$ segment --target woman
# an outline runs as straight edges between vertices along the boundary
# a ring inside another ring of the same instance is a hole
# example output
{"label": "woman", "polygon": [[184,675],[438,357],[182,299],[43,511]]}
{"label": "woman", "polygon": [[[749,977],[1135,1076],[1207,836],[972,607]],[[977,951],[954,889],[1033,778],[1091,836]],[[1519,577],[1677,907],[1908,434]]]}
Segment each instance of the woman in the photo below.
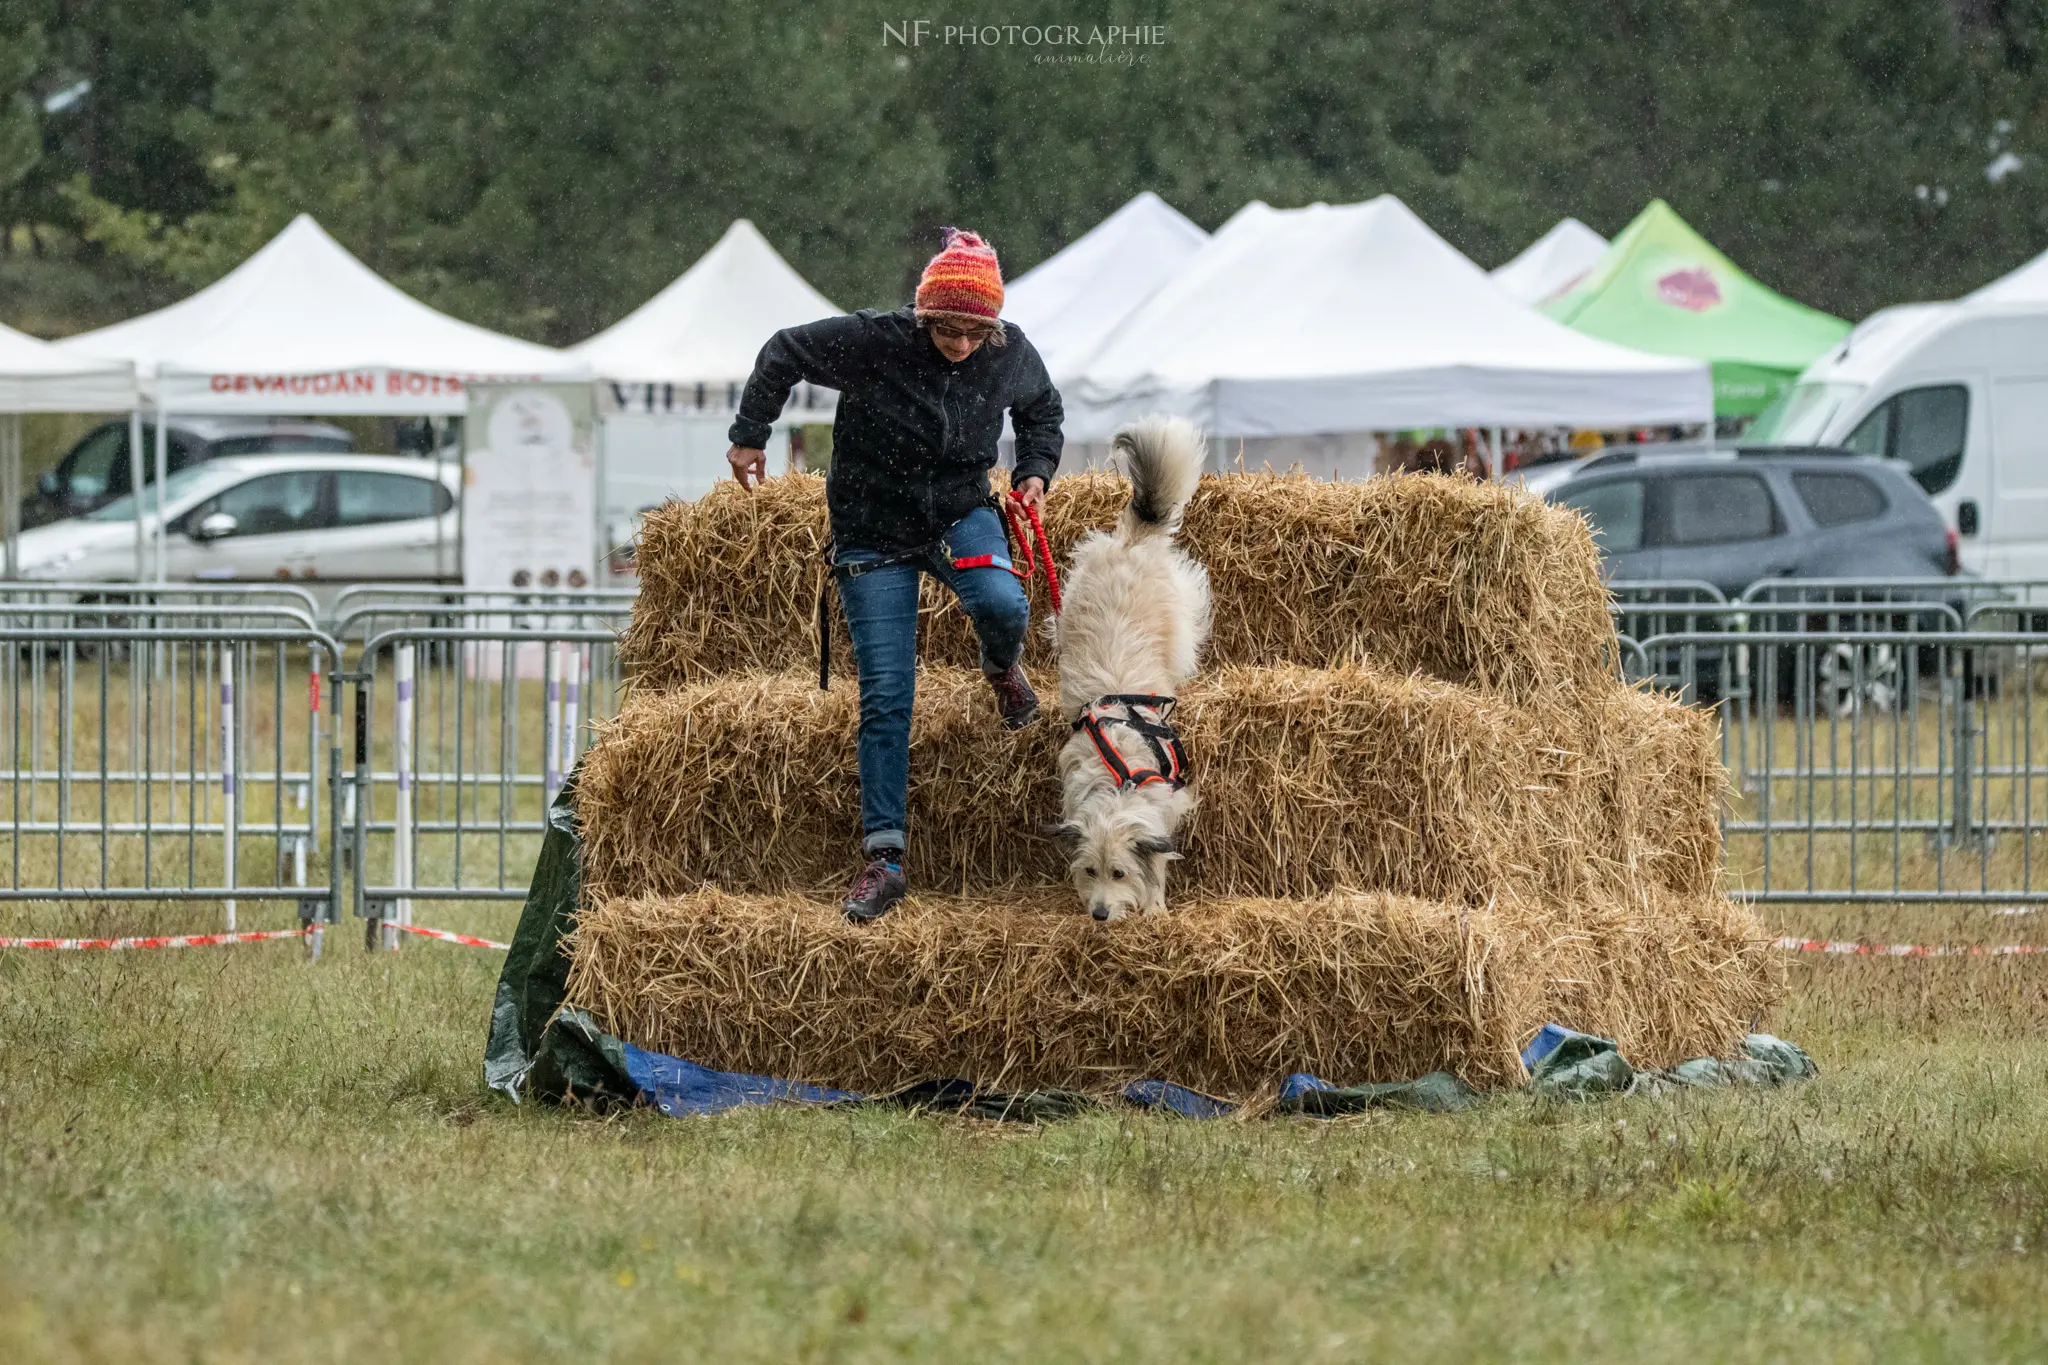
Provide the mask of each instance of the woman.
{"label": "woman", "polygon": [[840,391],[827,488],[833,567],[856,655],[861,698],[858,752],[866,864],[841,906],[849,920],[868,923],[884,914],[907,892],[904,853],[919,580],[928,572],[953,590],[979,633],[981,658],[1003,724],[1014,729],[1032,721],[1039,704],[1018,663],[1029,622],[1028,600],[1010,567],[1006,534],[987,483],[1007,410],[1017,439],[1012,485],[1029,505],[1040,506],[1063,445],[1061,400],[1033,346],[1015,325],[1001,322],[1002,280],[996,252],[975,233],[946,228],[941,251],[926,265],[912,305],[892,312],[866,310],[780,331],[761,350],[730,431],[728,459],[742,486],[751,488],[766,474],[765,442],[792,388],[800,381]]}

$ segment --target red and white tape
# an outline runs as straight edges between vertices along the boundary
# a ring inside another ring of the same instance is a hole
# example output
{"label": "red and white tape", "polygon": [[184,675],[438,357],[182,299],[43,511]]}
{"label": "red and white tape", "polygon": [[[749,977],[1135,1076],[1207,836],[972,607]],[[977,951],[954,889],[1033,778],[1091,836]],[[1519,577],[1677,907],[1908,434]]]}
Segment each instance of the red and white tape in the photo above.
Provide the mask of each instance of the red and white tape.
{"label": "red and white tape", "polygon": [[[0,948],[56,950],[113,950],[204,947],[249,942],[303,938],[326,926],[306,926],[297,929],[231,932],[191,935],[110,938],[46,938],[0,937]],[[386,922],[387,926],[410,934],[477,948],[509,950],[510,944],[435,928]]]}
{"label": "red and white tape", "polygon": [[296,929],[265,931],[247,931],[192,935],[111,938],[0,938],[0,948],[64,950],[111,950],[202,947],[236,943],[301,938],[313,933],[318,926],[308,926]]}
{"label": "red and white tape", "polygon": [[1813,953],[1885,957],[2006,956],[2048,954],[2048,945],[2027,944],[1986,946],[1981,945],[1939,946],[1904,944],[1869,944],[1853,941],[1812,940],[1783,936],[1776,945],[1782,950]]}
{"label": "red and white tape", "polygon": [[385,921],[386,926],[406,933],[472,947],[501,950],[509,950],[511,944],[457,933],[451,931],[389,921]]}

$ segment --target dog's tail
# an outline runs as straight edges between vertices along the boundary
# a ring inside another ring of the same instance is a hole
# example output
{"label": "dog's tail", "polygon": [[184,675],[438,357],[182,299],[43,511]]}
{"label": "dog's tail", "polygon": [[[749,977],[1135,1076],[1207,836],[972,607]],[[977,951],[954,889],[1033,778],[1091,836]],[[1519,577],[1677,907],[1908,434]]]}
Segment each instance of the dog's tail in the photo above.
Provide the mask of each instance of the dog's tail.
{"label": "dog's tail", "polygon": [[1184,507],[1194,495],[1205,459],[1205,440],[1199,429],[1183,418],[1153,417],[1119,430],[1112,443],[1115,462],[1132,484],[1132,499],[1119,520],[1118,536],[1127,541],[1158,533],[1171,535],[1177,530]]}

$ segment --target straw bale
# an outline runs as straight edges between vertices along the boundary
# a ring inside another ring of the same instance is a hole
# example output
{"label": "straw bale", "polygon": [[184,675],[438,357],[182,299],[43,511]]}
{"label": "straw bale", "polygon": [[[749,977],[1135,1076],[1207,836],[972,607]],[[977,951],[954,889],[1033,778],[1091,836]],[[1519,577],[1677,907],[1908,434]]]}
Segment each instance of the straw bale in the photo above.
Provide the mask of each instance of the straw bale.
{"label": "straw bale", "polygon": [[[1230,668],[1200,677],[1185,691],[1176,720],[1189,746],[1200,803],[1173,881],[1180,896],[1311,896],[1343,888],[1381,890],[1470,905],[1707,894],[1718,888],[1720,771],[1711,716],[1616,684],[1563,701],[1515,705],[1483,690],[1351,664],[1330,670]],[[823,693],[801,676],[746,674],[635,697],[599,734],[581,778],[586,877],[596,899],[686,893],[708,882],[735,892],[825,891],[842,887],[858,860],[857,689],[842,683]],[[919,886],[968,891],[1056,882],[1062,874],[1057,850],[1037,832],[1058,814],[1055,756],[1068,731],[1055,720],[1010,733],[998,727],[986,683],[972,670],[924,670],[913,719],[909,865]]]}
{"label": "straw bale", "polygon": [[998,1088],[1112,1092],[1134,1078],[1157,1077],[1238,1100],[1268,1099],[1284,1074],[1303,1070],[1340,1083],[1398,1080],[1443,1068],[1482,1088],[1521,1081],[1517,1049],[1549,1018],[1616,1036],[1631,1059],[1646,1066],[1730,1051],[1754,1014],[1778,998],[1777,965],[1757,924],[1719,897],[1668,899],[1653,910],[1610,908],[1588,917],[1569,906],[1533,913],[1374,894],[1200,903],[1106,926],[1030,894],[982,900],[916,895],[876,925],[849,927],[828,904],[789,895],[737,896],[708,889],[681,898],[601,901],[583,910],[574,937],[569,996],[618,1037],[707,1065],[873,1092],[950,1076]]}
{"label": "straw bale", "polygon": [[[1345,482],[1263,473],[1205,477],[1185,516],[1182,544],[1209,568],[1214,595],[1214,633],[1208,657],[1217,664],[1325,666],[1362,658],[1396,674],[1414,671],[1522,698],[1611,678],[1614,638],[1595,548],[1581,519],[1518,490],[1430,475]],[[751,494],[728,482],[694,503],[673,503],[647,515],[636,556],[643,587],[622,650],[639,688],[660,691],[723,672],[816,670],[816,606],[828,536],[821,477],[794,475],[770,480]],[[1112,524],[1129,491],[1121,477],[1098,471],[1060,478],[1047,496],[1046,530],[1061,564],[1083,532]],[[923,602],[924,658],[964,668],[977,660],[970,624],[945,591],[927,579]],[[851,675],[852,657],[841,615],[834,611],[835,666]],[[1026,666],[1052,666],[1050,643],[1035,631]]]}

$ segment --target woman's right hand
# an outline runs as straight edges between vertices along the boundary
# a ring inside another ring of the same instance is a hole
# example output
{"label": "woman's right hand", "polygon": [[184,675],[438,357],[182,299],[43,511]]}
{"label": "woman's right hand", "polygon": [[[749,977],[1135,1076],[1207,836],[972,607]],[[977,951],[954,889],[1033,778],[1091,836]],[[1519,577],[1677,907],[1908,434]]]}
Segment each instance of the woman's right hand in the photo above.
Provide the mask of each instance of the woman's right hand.
{"label": "woman's right hand", "polygon": [[734,476],[744,488],[750,489],[766,478],[766,450],[733,445],[726,453],[726,457],[733,470]]}

